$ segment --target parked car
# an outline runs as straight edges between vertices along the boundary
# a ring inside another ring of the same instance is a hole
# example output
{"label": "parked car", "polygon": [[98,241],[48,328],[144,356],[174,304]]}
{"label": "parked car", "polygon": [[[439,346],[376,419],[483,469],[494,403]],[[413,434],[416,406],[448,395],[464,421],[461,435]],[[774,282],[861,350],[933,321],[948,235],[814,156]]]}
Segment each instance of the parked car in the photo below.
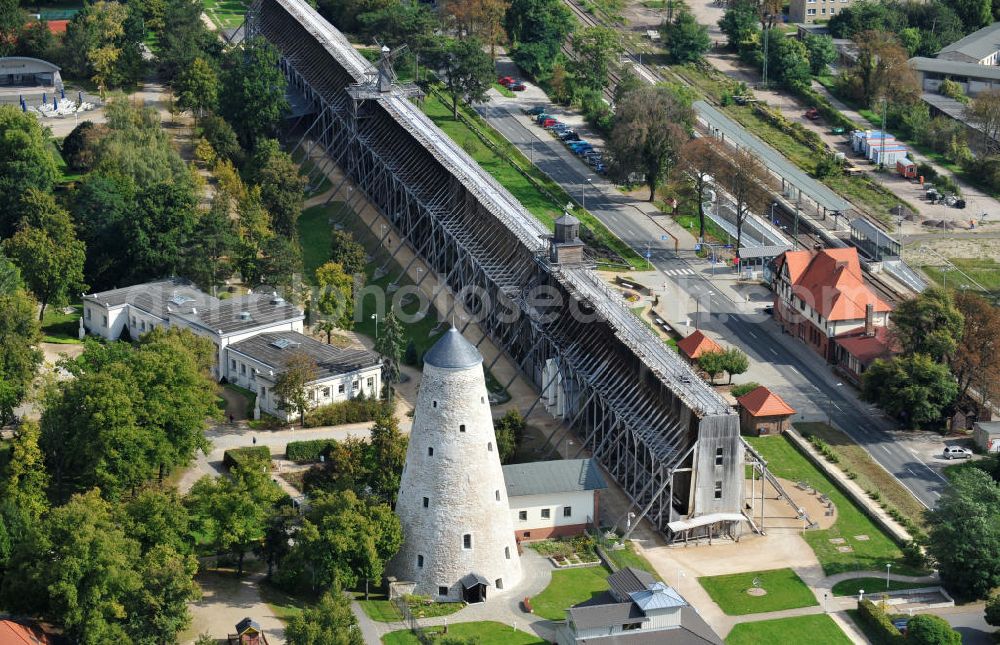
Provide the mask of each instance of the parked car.
{"label": "parked car", "polygon": [[565,124],[563,124],[557,120],[553,118],[552,122],[545,126],[546,129],[552,129],[557,128],[560,126],[565,126]]}
{"label": "parked car", "polygon": [[949,460],[954,459],[971,459],[973,454],[972,451],[966,448],[958,446],[945,446],[943,453],[944,458]]}
{"label": "parked car", "polygon": [[580,148],[585,146],[590,149],[593,147],[585,140],[580,139],[567,143],[568,147],[575,150],[575,149]]}
{"label": "parked car", "polygon": [[805,111],[804,115],[806,119],[812,120],[816,120],[820,118],[820,115],[817,109],[812,106]]}
{"label": "parked car", "polygon": [[601,163],[598,163],[594,168],[595,172],[599,174],[605,174],[607,170],[605,164]]}
{"label": "parked car", "polygon": [[543,128],[547,128],[558,123],[556,119],[550,117],[545,119],[540,123]]}
{"label": "parked car", "polygon": [[520,92],[526,90],[526,85],[521,82],[512,82],[508,87],[511,91],[516,92]]}
{"label": "parked car", "polygon": [[500,86],[509,87],[510,85],[515,83],[515,79],[510,76],[502,76],[497,78],[497,82]]}
{"label": "parked car", "polygon": [[545,112],[545,106],[535,106],[530,108],[525,109],[525,113],[530,116],[536,116]]}
{"label": "parked car", "polygon": [[579,134],[572,130],[568,130],[559,134],[559,138],[565,142],[569,142],[580,141],[580,137]]}
{"label": "parked car", "polygon": [[535,116],[536,123],[541,124],[547,119],[555,119],[552,115],[542,112]]}
{"label": "parked car", "polygon": [[585,142],[578,142],[583,144],[583,145],[571,147],[571,148],[575,154],[582,156],[586,153],[592,151],[593,149],[591,145]]}

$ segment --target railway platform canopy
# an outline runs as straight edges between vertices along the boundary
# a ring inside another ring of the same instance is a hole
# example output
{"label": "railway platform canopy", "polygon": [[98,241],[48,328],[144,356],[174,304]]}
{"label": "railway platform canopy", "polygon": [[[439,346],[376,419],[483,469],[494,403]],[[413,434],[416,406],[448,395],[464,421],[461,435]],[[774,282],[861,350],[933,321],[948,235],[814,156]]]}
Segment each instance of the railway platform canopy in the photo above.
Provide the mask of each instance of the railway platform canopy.
{"label": "railway platform canopy", "polygon": [[762,141],[705,101],[700,100],[694,102],[693,106],[699,118],[713,135],[751,152],[757,156],[768,170],[782,180],[783,187],[791,200],[795,201],[800,197],[813,203],[824,218],[829,214],[844,215],[853,208],[852,204],[838,195],[825,185],[809,176],[769,145]]}

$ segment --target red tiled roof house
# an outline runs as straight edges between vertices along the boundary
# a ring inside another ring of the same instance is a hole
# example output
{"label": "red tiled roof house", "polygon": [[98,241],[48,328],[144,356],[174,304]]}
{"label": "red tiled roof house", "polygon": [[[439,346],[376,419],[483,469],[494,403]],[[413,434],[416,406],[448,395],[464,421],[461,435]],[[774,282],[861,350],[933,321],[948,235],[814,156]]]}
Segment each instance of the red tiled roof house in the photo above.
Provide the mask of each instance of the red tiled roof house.
{"label": "red tiled roof house", "polygon": [[700,330],[697,330],[681,340],[677,341],[677,347],[680,354],[693,364],[702,354],[710,352],[720,352],[724,349],[717,343],[703,334]]}
{"label": "red tiled roof house", "polygon": [[826,249],[815,251],[787,251],[775,260],[774,297],[774,315],[784,331],[799,339],[828,361],[839,362],[834,340],[839,336],[846,338],[860,328],[874,335],[879,328],[886,328],[892,307],[876,295],[865,283],[856,248]]}
{"label": "red tiled roof house", "polygon": [[777,395],[764,386],[760,386],[737,399],[739,410],[741,432],[756,436],[768,434],[779,434],[784,431],[788,420],[796,411]]}

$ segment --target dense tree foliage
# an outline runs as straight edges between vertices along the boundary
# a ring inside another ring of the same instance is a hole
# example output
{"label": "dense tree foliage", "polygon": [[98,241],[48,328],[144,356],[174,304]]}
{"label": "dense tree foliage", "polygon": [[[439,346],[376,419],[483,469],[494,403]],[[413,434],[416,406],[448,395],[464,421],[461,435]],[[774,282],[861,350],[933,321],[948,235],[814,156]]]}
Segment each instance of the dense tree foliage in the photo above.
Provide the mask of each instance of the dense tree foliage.
{"label": "dense tree foliage", "polygon": [[4,253],[17,265],[25,279],[26,286],[40,303],[39,320],[43,317],[48,304],[61,305],[66,304],[70,296],[80,292],[84,286],[84,275],[85,245],[77,238],[75,227],[68,211],[58,205],[52,195],[30,188],[22,197],[20,207],[21,219],[13,236],[3,241],[2,246]]}
{"label": "dense tree foliage", "polygon": [[494,421],[494,427],[499,456],[501,463],[508,463],[513,459],[525,433],[526,423],[523,417],[517,409],[512,409]]}
{"label": "dense tree foliage", "polygon": [[211,538],[211,544],[217,553],[231,553],[236,555],[238,563],[238,574],[242,575],[245,555],[261,543],[264,538],[267,519],[279,502],[286,496],[268,475],[269,465],[252,462],[253,467],[237,465],[231,472],[229,477],[204,476],[195,483],[187,498],[193,525]]}
{"label": "dense tree foliage", "polygon": [[141,46],[146,34],[142,26],[141,10],[137,9],[138,3],[125,4],[117,1],[100,0],[85,4],[69,23],[63,41],[62,64],[66,73],[76,77],[90,79],[103,95],[106,90],[135,84],[142,76],[144,69]]}
{"label": "dense tree foliage", "polygon": [[405,335],[401,324],[391,308],[386,314],[375,342],[375,349],[383,359],[383,377],[386,385],[399,382],[400,373],[399,364],[404,351],[405,341]]}
{"label": "dense tree foliage", "polygon": [[200,117],[207,111],[213,110],[217,107],[220,84],[217,72],[209,61],[199,56],[193,59],[190,64],[179,72],[174,83],[174,87],[177,98],[177,104],[179,108],[192,110]]}
{"label": "dense tree foliage", "polygon": [[830,19],[829,26],[833,38],[852,38],[859,42],[863,41],[862,32],[872,30],[897,34],[905,47],[908,55],[933,56],[944,46],[961,38],[965,33],[962,21],[948,3],[939,2],[919,3],[887,1],[863,0],[842,9]]}
{"label": "dense tree foliage", "polygon": [[690,103],[683,96],[667,87],[643,87],[627,95],[619,102],[615,115],[614,124],[608,144],[612,176],[624,180],[633,174],[641,175],[650,192],[648,201],[654,201],[656,190],[678,163],[681,149],[690,137],[689,131],[693,120],[693,113]]}
{"label": "dense tree foliage", "polygon": [[912,298],[899,303],[893,311],[891,318],[891,331],[905,353],[923,353],[938,361],[945,360],[953,355],[963,334],[964,322],[962,314],[956,307],[951,293],[941,288],[930,288]]}
{"label": "dense tree foliage", "polygon": [[808,54],[808,59],[811,73],[818,76],[825,74],[828,69],[829,65],[836,61],[837,57],[837,52],[831,37],[827,35],[817,35],[813,34],[807,36],[804,41]]}
{"label": "dense tree foliage", "polygon": [[948,622],[944,618],[931,614],[919,614],[908,621],[906,628],[906,642],[916,645],[959,645],[963,642],[960,633],[952,629]]}
{"label": "dense tree foliage", "polygon": [[573,30],[574,20],[570,11],[561,0],[512,0],[506,14],[504,23],[511,45],[511,56],[515,63],[529,74],[537,76],[548,73],[556,62],[565,40]]}
{"label": "dense tree foliage", "polygon": [[[205,62],[219,58],[222,49],[220,38],[206,27],[201,18],[204,7],[202,0],[163,0],[162,22],[154,18],[154,25],[150,25],[155,30],[158,38],[157,59],[162,75],[169,80],[180,80],[179,76],[187,72],[187,84],[176,88],[179,99],[181,95],[181,88],[189,88],[192,78],[190,73],[195,67],[198,60]],[[196,75],[201,76],[207,72],[203,65],[201,69]]]}
{"label": "dense tree foliage", "polygon": [[877,359],[862,376],[862,395],[865,400],[876,403],[888,413],[919,428],[939,423],[945,410],[953,403],[957,395],[958,387],[947,367],[926,354],[907,354],[887,360]]}
{"label": "dense tree foliage", "polygon": [[54,151],[36,117],[22,112],[14,105],[0,105],[0,238],[11,236],[21,217],[19,207],[20,198],[30,189],[34,188],[44,193],[50,191],[58,175]]}
{"label": "dense tree foliage", "polygon": [[66,365],[76,378],[60,383],[50,396],[43,414],[41,444],[52,479],[52,498],[60,501],[97,485],[107,499],[116,499],[133,492],[151,478],[162,477],[174,468],[188,464],[197,451],[208,447],[204,434],[207,420],[217,413],[213,381],[209,373],[209,358],[213,353],[210,341],[176,328],[166,332],[158,329],[144,336],[136,347],[120,343],[104,346],[91,341],[80,358]]}
{"label": "dense tree foliage", "polygon": [[707,27],[698,23],[696,19],[691,12],[685,9],[678,11],[672,21],[665,21],[660,28],[664,46],[667,50],[671,61],[679,64],[698,61],[711,46],[711,42]]}
{"label": "dense tree foliage", "polygon": [[4,576],[0,590],[0,602],[12,610],[37,615],[60,624],[75,642],[95,645],[114,642],[155,643],[173,642],[178,632],[191,622],[186,603],[199,595],[193,578],[198,566],[194,556],[180,553],[168,544],[155,539],[144,545],[126,530],[113,507],[94,490],[73,497],[64,505],[53,509],[43,521],[31,525],[23,539],[18,541],[11,555],[19,564]]}
{"label": "dense tree foliage", "polygon": [[929,533],[928,550],[937,563],[942,581],[948,589],[963,598],[972,599],[984,598],[994,588],[1000,586],[1000,485],[980,469],[970,468],[958,471],[928,516]]}
{"label": "dense tree foliage", "polygon": [[42,354],[36,347],[41,338],[40,325],[36,311],[36,304],[27,293],[16,266],[7,259],[0,250],[0,336],[0,425],[12,420],[14,408],[24,400],[42,360]]}
{"label": "dense tree foliage", "polygon": [[297,233],[297,222],[303,206],[307,178],[301,174],[297,165],[287,153],[281,151],[276,140],[270,140],[259,145],[251,163],[250,181],[260,186],[262,203],[271,216],[271,224],[275,233],[293,239]]}
{"label": "dense tree foliage", "polygon": [[474,38],[461,38],[459,39],[447,39],[429,53],[431,64],[438,74],[452,100],[453,117],[457,118],[459,101],[480,102],[486,100],[486,91],[491,87],[495,73],[494,63],[483,49],[482,42]]}
{"label": "dense tree foliage", "polygon": [[222,91],[220,99],[220,112],[234,128],[244,148],[252,149],[259,138],[272,136],[276,131],[277,125],[289,108],[285,94],[286,81],[279,67],[279,53],[270,43],[262,38],[254,38],[233,49],[226,55],[222,77]]}
{"label": "dense tree foliage", "polygon": [[271,389],[280,402],[281,408],[287,412],[290,422],[294,414],[299,414],[301,425],[305,426],[305,413],[308,406],[307,385],[317,378],[317,368],[315,360],[306,352],[296,352],[289,358],[283,370],[277,377],[274,387]]}
{"label": "dense tree foliage", "polygon": [[354,492],[348,490],[341,492],[315,492],[312,496],[311,505],[296,536],[295,544],[275,575],[275,580],[288,587],[317,591],[330,589],[337,585],[346,588],[353,588],[363,581],[381,579],[386,563],[398,551],[403,539],[400,522],[389,506],[360,499]]}
{"label": "dense tree foliage", "polygon": [[325,593],[316,604],[293,616],[285,630],[286,642],[290,645],[363,645],[364,640],[350,607],[350,600],[335,587],[332,591]]}
{"label": "dense tree foliage", "polygon": [[580,87],[598,92],[608,85],[608,75],[613,66],[617,66],[617,60],[622,48],[620,36],[614,29],[598,26],[583,29],[574,34],[572,41],[573,50],[576,56],[569,64],[569,69],[573,73],[575,83]]}

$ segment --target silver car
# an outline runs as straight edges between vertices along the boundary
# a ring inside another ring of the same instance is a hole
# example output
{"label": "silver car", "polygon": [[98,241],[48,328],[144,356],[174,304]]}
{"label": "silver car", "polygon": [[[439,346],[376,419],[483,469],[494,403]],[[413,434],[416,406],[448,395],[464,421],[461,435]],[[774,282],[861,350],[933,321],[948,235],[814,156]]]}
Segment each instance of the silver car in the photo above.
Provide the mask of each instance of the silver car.
{"label": "silver car", "polygon": [[971,459],[973,454],[969,449],[957,446],[945,446],[943,453],[944,459]]}

